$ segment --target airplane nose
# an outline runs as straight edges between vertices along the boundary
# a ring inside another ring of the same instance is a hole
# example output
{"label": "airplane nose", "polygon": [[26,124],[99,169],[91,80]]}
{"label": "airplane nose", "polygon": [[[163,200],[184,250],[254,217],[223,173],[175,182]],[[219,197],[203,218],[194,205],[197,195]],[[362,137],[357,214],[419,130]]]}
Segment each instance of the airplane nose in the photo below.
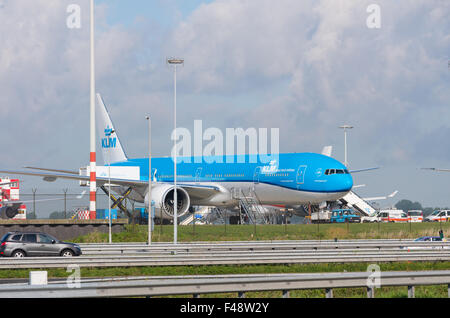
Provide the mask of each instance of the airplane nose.
{"label": "airplane nose", "polygon": [[352,189],[353,185],[353,180],[351,175],[349,174],[346,175],[342,177],[344,177],[343,183],[342,183],[344,191],[350,191]]}
{"label": "airplane nose", "polygon": [[335,177],[333,181],[328,183],[328,191],[335,192],[347,192],[351,190],[353,186],[353,180],[351,175],[349,174],[343,174],[341,175],[334,175]]}

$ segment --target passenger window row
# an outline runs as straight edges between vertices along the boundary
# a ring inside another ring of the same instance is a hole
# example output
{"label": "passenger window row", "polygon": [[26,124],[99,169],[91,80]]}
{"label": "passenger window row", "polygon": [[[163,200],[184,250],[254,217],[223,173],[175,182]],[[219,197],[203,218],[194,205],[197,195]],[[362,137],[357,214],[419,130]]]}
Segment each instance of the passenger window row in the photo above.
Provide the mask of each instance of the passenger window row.
{"label": "passenger window row", "polygon": [[11,236],[10,241],[18,241],[32,243],[38,243],[36,242],[43,243],[52,243],[53,239],[47,236],[48,235],[38,234],[39,235],[33,234],[19,234]]}

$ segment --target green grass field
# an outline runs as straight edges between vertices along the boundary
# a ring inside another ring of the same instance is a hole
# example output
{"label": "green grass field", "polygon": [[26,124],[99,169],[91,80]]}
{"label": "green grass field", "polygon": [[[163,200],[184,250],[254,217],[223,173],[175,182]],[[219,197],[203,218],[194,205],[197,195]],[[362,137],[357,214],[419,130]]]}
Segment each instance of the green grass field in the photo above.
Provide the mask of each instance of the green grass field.
{"label": "green grass field", "polygon": [[[203,241],[236,241],[259,240],[323,240],[344,239],[412,239],[422,236],[439,236],[438,232],[441,228],[445,234],[450,233],[450,223],[382,223],[344,224],[300,224],[278,225],[215,225],[177,226],[178,242]],[[113,234],[113,242],[146,242],[148,238],[148,227],[143,225],[127,225],[125,231]],[[173,242],[173,226],[167,225],[155,225],[152,235],[152,242]],[[108,242],[108,235],[95,232],[82,237],[74,238],[74,242],[85,243]]]}

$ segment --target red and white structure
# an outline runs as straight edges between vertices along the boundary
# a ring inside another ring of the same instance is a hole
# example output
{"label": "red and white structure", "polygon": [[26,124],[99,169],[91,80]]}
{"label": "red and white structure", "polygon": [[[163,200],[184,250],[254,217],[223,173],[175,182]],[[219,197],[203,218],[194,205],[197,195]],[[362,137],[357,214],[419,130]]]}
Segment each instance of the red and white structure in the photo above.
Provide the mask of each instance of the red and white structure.
{"label": "red and white structure", "polygon": [[[7,177],[2,177],[4,178],[0,178],[0,208],[9,203],[13,203],[19,201],[19,179],[11,179]],[[17,215],[12,219],[26,219],[26,205],[21,204]]]}
{"label": "red and white structure", "polygon": [[17,179],[10,179],[7,177],[3,177],[5,178],[0,178],[0,207],[2,207],[2,202],[18,201],[19,199],[19,180]]}
{"label": "red and white structure", "polygon": [[72,219],[84,220],[95,219],[96,219],[96,214],[92,214],[87,208],[78,208],[72,217]]}
{"label": "red and white structure", "polygon": [[90,211],[92,215],[96,213],[96,153],[95,128],[95,62],[94,39],[94,0],[91,0],[90,3]]}

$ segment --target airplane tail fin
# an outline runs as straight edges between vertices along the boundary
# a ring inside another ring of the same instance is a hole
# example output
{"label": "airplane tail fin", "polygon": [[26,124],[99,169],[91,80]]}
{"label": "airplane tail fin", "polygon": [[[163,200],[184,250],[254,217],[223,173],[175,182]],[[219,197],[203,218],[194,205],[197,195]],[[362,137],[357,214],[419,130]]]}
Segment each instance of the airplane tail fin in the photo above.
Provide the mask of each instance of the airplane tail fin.
{"label": "airplane tail fin", "polygon": [[101,95],[97,93],[97,104],[96,102],[97,108],[96,115],[97,123],[97,127],[100,138],[103,158],[105,164],[123,161],[127,161],[127,158],[112,122]]}

